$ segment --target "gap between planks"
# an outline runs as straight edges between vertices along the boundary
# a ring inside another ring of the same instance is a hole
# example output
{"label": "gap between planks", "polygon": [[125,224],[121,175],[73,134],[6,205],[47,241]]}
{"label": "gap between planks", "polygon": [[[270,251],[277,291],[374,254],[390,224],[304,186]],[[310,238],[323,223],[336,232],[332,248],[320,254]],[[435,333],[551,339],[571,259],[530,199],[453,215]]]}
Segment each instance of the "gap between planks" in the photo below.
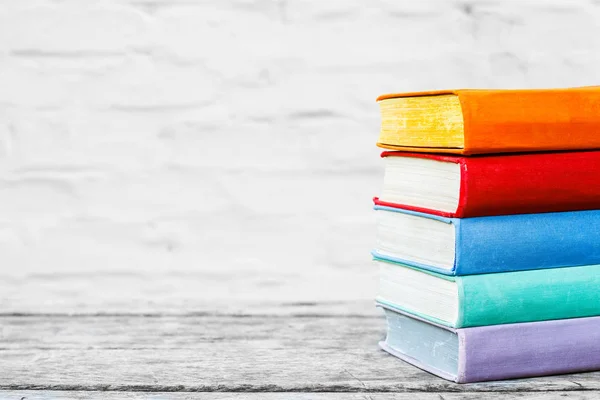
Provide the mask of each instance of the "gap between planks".
{"label": "gap between planks", "polygon": [[[283,393],[178,393],[167,392],[157,393],[121,392],[67,391],[0,391],[0,400],[46,400],[50,399],[75,400],[119,400],[124,398],[134,400],[142,399],[155,400],[203,400],[207,399],[224,400],[240,400],[244,399],[253,400],[263,399],[272,400],[282,399],[291,400],[359,400],[415,400],[415,393],[316,393],[312,392],[302,393],[287,392]],[[508,400],[512,399],[541,400],[553,399],[557,398],[557,393],[487,393],[484,398],[493,400],[497,399]],[[439,393],[420,393],[417,399],[428,400],[437,400],[482,399],[481,393],[462,393],[443,392]],[[600,392],[582,392],[567,391],[559,393],[560,399],[596,400]]]}

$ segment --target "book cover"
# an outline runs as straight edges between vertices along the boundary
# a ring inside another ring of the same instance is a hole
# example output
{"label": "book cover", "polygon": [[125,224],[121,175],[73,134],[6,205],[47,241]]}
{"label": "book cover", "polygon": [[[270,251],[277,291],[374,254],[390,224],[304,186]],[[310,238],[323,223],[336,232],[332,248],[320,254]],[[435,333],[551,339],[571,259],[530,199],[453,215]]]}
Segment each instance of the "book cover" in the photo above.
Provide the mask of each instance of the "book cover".
{"label": "book cover", "polygon": [[[385,94],[377,99],[382,109],[382,128],[377,146],[387,149],[420,152],[437,152],[461,154],[479,154],[557,150],[593,149],[600,148],[600,87],[584,87],[580,88],[512,90],[479,90],[467,89]],[[418,110],[421,102],[432,102],[437,99],[441,100],[427,109]],[[415,114],[415,109],[418,114],[411,119],[403,116]]]}
{"label": "book cover", "polygon": [[[379,304],[398,309],[434,322],[457,328],[559,319],[600,316],[600,265],[590,265],[586,266],[463,276],[447,276],[394,263],[379,260],[381,266],[379,294],[376,299]],[[432,277],[445,283],[454,283],[457,298],[453,302],[453,310],[440,313],[440,309],[449,309],[447,304],[427,304],[427,290],[435,295],[441,286],[431,281]],[[398,273],[403,273],[402,269],[408,269],[411,273],[410,279],[394,279],[395,275],[406,276],[406,274],[394,274],[393,269],[401,269]],[[396,296],[400,292],[414,293],[413,298]],[[424,274],[423,280],[414,274]],[[401,300],[393,299],[394,295]]]}
{"label": "book cover", "polygon": [[574,151],[566,152],[538,153],[464,157],[460,156],[397,152],[383,152],[381,157],[406,157],[428,159],[460,165],[460,185],[458,206],[454,212],[445,212],[416,205],[398,204],[375,199],[377,205],[396,207],[451,217],[461,218],[483,216],[537,213],[600,209],[600,151]]}
{"label": "book cover", "polygon": [[380,347],[391,354],[424,370],[446,379],[459,383],[465,383],[591,371],[600,370],[600,317],[581,318],[456,329],[434,324],[389,308],[384,308],[388,322],[388,334],[385,341],[380,342]]}
{"label": "book cover", "polygon": [[[572,211],[567,212],[511,215],[465,218],[450,218],[391,207],[375,205],[374,209],[381,212],[403,213],[452,225],[455,231],[454,248],[454,260],[450,268],[443,268],[410,259],[401,255],[395,256],[385,253],[377,246],[372,253],[374,257],[392,261],[448,275],[466,275],[542,269],[600,264],[600,210]],[[425,247],[422,251],[448,244],[437,243],[437,235],[428,235],[419,245]]]}

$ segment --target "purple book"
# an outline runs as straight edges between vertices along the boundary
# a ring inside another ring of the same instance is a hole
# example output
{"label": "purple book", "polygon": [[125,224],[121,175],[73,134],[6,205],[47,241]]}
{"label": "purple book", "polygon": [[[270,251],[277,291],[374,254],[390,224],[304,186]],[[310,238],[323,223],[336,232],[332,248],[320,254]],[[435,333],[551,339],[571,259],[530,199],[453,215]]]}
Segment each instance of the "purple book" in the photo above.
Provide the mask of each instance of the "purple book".
{"label": "purple book", "polygon": [[446,379],[460,383],[476,382],[600,370],[600,317],[593,317],[485,326],[457,329],[435,324],[384,306],[388,323],[387,339],[379,343],[382,349],[417,367]]}

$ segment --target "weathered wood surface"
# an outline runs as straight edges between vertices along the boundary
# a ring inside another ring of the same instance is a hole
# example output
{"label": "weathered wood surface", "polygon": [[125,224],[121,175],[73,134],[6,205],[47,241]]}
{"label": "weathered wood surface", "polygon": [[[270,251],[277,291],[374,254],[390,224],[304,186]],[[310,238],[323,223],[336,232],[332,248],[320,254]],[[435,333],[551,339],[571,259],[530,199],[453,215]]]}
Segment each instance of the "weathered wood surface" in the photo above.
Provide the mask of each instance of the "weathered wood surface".
{"label": "weathered wood surface", "polygon": [[35,391],[0,391],[0,399],[5,400],[80,400],[119,400],[123,399],[140,400],[204,400],[208,399],[221,400],[257,400],[261,399],[270,400],[284,399],[289,400],[413,400],[458,400],[462,399],[473,400],[486,399],[497,400],[514,399],[537,400],[562,399],[596,400],[599,396],[594,392],[588,392],[534,393],[520,393],[516,394],[506,393],[454,393],[450,392],[436,393],[385,393],[297,393],[293,392],[271,393],[180,393],[166,392],[158,393],[136,392],[101,392],[79,391],[57,391],[53,392]]}
{"label": "weathered wood surface", "polygon": [[31,272],[5,269],[0,277],[0,398],[66,398],[149,398],[154,399],[245,398],[338,399],[342,398],[407,399],[418,393],[418,398],[435,399],[520,397],[537,399],[562,397],[589,399],[600,395],[600,374],[592,373],[468,385],[457,385],[432,376],[380,351],[376,343],[384,337],[385,325],[381,312],[374,307],[377,270],[366,265],[364,269],[349,271],[330,269],[292,273],[274,269],[268,278],[250,271],[206,271],[137,271]]}
{"label": "weathered wood surface", "polygon": [[383,337],[385,323],[382,317],[305,315],[295,316],[155,315],[52,315],[0,316],[0,390],[17,391],[31,389],[61,391],[224,392],[244,393],[249,392],[351,392],[364,394],[386,392],[426,392],[440,394],[451,392],[552,392],[556,395],[590,393],[600,389],[600,372],[531,379],[464,385],[457,385],[432,376],[378,350],[376,343]]}

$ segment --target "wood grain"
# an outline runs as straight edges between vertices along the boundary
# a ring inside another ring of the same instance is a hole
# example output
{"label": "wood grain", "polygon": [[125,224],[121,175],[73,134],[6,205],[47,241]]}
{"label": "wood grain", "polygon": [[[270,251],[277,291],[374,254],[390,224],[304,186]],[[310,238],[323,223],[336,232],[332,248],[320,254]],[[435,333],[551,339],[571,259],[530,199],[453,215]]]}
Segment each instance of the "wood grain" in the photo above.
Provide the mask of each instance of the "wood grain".
{"label": "wood grain", "polygon": [[134,391],[159,392],[351,392],[359,393],[382,392],[508,392],[581,391],[600,390],[600,373],[592,373],[466,385],[457,385],[435,377],[382,352],[377,347],[377,342],[384,337],[385,323],[382,317],[302,316],[226,316],[162,315],[39,316],[5,316],[0,318],[0,390]]}
{"label": "wood grain", "polygon": [[[97,392],[75,391],[0,391],[0,399],[7,400],[77,400],[95,400],[100,399],[105,400],[127,399],[136,400],[140,399],[157,400],[203,400],[207,399],[222,400],[256,400],[260,399],[273,400],[283,399],[290,400],[353,400],[357,399],[364,400],[413,400],[417,398],[415,393],[296,393],[292,392],[272,393],[182,393],[164,392],[158,393],[136,392]],[[596,392],[572,391],[558,393],[553,392],[547,393],[486,393],[484,398],[493,400],[500,399],[504,400],[519,399],[532,400],[565,399],[594,400],[598,398]],[[482,393],[459,393],[446,392],[442,393],[419,393],[417,399],[428,400],[439,400],[482,399]]]}

